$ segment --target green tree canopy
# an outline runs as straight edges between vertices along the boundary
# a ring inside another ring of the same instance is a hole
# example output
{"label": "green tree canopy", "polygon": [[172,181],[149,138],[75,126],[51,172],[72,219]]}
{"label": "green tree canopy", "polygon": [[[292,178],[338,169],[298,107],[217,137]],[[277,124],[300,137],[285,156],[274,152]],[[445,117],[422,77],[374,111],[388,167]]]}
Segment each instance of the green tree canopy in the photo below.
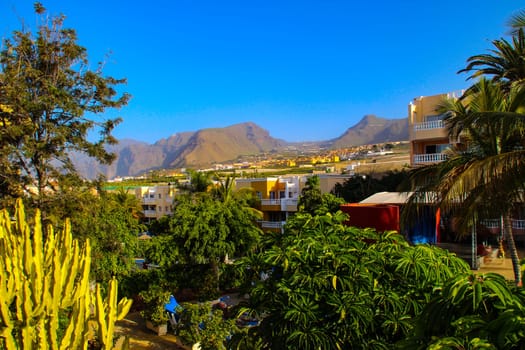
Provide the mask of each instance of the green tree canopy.
{"label": "green tree canopy", "polygon": [[322,194],[320,188],[320,181],[318,176],[314,175],[315,176],[308,177],[305,186],[302,190],[298,202],[298,210],[301,211],[310,213],[314,215],[316,211],[321,207],[322,203]]}
{"label": "green tree canopy", "polygon": [[344,203],[344,200],[330,193],[322,194],[320,187],[320,181],[318,176],[315,175],[308,178],[305,186],[302,190],[298,202],[298,211],[301,212],[309,213],[313,215],[319,214],[319,216],[328,212],[334,213],[339,210],[340,205]]}
{"label": "green tree canopy", "polygon": [[261,342],[268,349],[391,349],[397,341],[404,338],[414,325],[412,318],[420,313],[424,305],[431,299],[434,289],[458,273],[470,271],[468,265],[462,260],[439,248],[424,245],[410,246],[403,237],[393,232],[379,234],[370,229],[359,229],[343,225],[346,215],[340,213],[317,216],[301,213],[289,220],[284,233],[267,237],[266,249],[242,259],[239,264],[242,271],[246,271],[253,279],[246,281],[250,288],[250,299],[244,310],[260,317],[260,325],[251,329],[248,335],[251,343]]}
{"label": "green tree canopy", "polygon": [[201,193],[208,192],[212,183],[212,174],[213,173],[209,172],[191,170],[189,171],[190,179],[190,183],[178,186],[182,189],[186,190],[191,193]]}
{"label": "green tree canopy", "polygon": [[[34,32],[28,30],[14,31],[11,38],[4,39],[0,56],[0,125],[0,187],[4,198],[17,197],[24,193],[31,194],[37,206],[41,208],[47,191],[53,190],[59,177],[63,174],[76,172],[71,160],[71,152],[82,152],[104,163],[112,162],[114,155],[107,152],[103,146],[117,142],[111,133],[121,118],[110,119],[100,115],[108,109],[124,106],[129,101],[129,95],[125,93],[119,96],[115,86],[125,83],[125,79],[117,79],[103,75],[101,62],[95,70],[90,69],[85,48],[77,44],[77,36],[74,30],[63,27],[64,16],[47,17],[42,4],[36,3],[35,9],[42,23]],[[99,131],[99,140],[91,141],[93,131]]]}
{"label": "green tree canopy", "polygon": [[257,213],[244,205],[242,201],[234,200],[223,201],[213,198],[209,193],[199,193],[194,195],[182,195],[177,197],[173,214],[168,220],[169,227],[167,232],[153,238],[149,244],[146,253],[148,260],[168,269],[174,268],[178,265],[191,265],[208,264],[215,279],[215,286],[218,282],[219,266],[223,263],[226,257],[237,257],[242,256],[253,249],[260,238],[261,232],[256,223]]}
{"label": "green tree canopy", "polygon": [[410,350],[423,349],[522,349],[525,338],[523,330],[525,326],[525,295],[521,288],[511,287],[502,275],[491,273],[478,275],[466,273],[457,276],[448,281],[425,306],[408,337],[398,344],[398,348]]}
{"label": "green tree canopy", "polygon": [[73,223],[73,234],[83,240],[90,239],[92,247],[92,277],[97,281],[105,281],[114,276],[120,277],[129,274],[135,264],[134,258],[140,255],[140,249],[138,235],[145,230],[145,226],[140,224],[140,220],[135,211],[137,200],[133,195],[122,193],[108,193],[103,191],[96,195],[91,194],[91,202],[79,203],[81,209],[70,217]]}

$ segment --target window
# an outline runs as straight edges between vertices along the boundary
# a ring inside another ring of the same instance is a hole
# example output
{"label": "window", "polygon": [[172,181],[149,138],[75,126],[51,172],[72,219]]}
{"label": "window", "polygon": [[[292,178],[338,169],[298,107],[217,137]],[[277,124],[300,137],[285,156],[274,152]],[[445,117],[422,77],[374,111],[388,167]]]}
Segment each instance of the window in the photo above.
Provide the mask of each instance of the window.
{"label": "window", "polygon": [[446,150],[450,148],[450,144],[435,144],[433,145],[426,145],[425,148],[425,153],[427,154],[431,154],[442,153],[446,151]]}
{"label": "window", "polygon": [[441,115],[429,115],[425,117],[426,122],[429,122],[443,120],[444,117],[443,114],[439,114]]}
{"label": "window", "polygon": [[442,153],[449,149],[450,149],[450,144],[438,144],[440,145],[436,145],[438,153]]}
{"label": "window", "polygon": [[436,145],[426,145],[425,148],[425,153],[428,154],[433,154],[437,153],[437,149]]}

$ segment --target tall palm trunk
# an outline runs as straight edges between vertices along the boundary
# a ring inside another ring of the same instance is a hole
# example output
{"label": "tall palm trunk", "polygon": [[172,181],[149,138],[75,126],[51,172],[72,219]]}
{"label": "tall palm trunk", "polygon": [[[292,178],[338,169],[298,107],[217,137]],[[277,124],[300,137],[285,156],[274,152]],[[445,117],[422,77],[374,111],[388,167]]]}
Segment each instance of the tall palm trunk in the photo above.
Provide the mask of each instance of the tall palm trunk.
{"label": "tall palm trunk", "polygon": [[516,284],[522,286],[520,266],[518,252],[515,243],[512,230],[512,223],[510,213],[507,213],[503,218],[504,233],[504,237],[507,242],[507,244],[511,259],[512,263],[515,280]]}

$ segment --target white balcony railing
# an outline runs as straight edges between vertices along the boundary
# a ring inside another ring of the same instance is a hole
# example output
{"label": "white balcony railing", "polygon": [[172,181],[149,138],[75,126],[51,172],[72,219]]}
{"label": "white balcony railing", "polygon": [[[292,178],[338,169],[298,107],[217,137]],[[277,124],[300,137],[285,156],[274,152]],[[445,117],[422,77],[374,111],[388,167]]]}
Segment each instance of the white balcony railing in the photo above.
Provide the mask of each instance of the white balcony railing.
{"label": "white balcony railing", "polygon": [[434,121],[429,121],[425,122],[417,123],[414,124],[414,131],[430,130],[435,129],[441,129],[445,127],[443,120],[432,120]]}
{"label": "white balcony railing", "polygon": [[288,198],[284,198],[286,199],[262,199],[261,201],[261,205],[266,206],[280,206],[282,211],[286,211],[286,207],[289,206],[297,206],[298,200],[299,199]]}
{"label": "white balcony railing", "polygon": [[145,196],[143,197],[142,198],[142,203],[147,204],[152,204],[157,202],[158,200],[158,199],[154,197]]}
{"label": "white balcony railing", "polygon": [[155,210],[145,210],[143,211],[145,216],[148,217],[156,216],[157,215],[157,211]]}
{"label": "white balcony railing", "polygon": [[485,219],[480,222],[482,225],[489,229],[499,229],[501,221],[499,220],[501,219]]}
{"label": "white balcony railing", "polygon": [[525,230],[525,220],[512,220],[512,228],[515,229]]}
{"label": "white balcony railing", "polygon": [[298,199],[283,199],[282,201],[282,205],[283,204],[287,206],[296,206],[298,203]]}
{"label": "white balcony railing", "polygon": [[279,205],[281,204],[281,200],[279,199],[262,199],[261,202],[261,204],[266,206],[269,205]]}
{"label": "white balcony railing", "polygon": [[433,153],[429,154],[417,154],[413,156],[413,163],[416,164],[434,163],[441,162],[447,159],[447,155],[444,153]]}
{"label": "white balcony railing", "polygon": [[262,228],[274,228],[279,229],[283,228],[283,227],[286,222],[284,221],[272,222],[274,221],[259,221],[260,224]]}
{"label": "white balcony railing", "polygon": [[[490,229],[499,229],[501,224],[501,220],[499,219],[485,219],[480,222],[481,224]],[[512,228],[515,229],[525,230],[525,220],[512,219]]]}

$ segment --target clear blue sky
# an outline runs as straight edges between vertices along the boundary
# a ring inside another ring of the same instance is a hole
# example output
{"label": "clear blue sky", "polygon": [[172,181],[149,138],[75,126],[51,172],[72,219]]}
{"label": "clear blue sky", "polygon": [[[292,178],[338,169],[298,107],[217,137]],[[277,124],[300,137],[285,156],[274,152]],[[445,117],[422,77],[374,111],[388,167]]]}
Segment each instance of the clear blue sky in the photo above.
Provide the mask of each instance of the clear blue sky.
{"label": "clear blue sky", "polygon": [[[119,138],[131,138],[151,143],[175,133],[213,127],[223,127],[251,120],[269,131],[272,136],[290,141],[325,140],[337,137],[368,113],[387,118],[406,118],[408,104],[414,97],[464,89],[469,86],[465,74],[457,75],[469,56],[488,52],[492,40],[507,36],[506,21],[525,4],[517,0],[363,1],[341,0],[306,0],[298,1],[276,0],[154,0],[148,1],[126,0],[41,0],[49,13],[66,15],[65,27],[76,29],[80,44],[86,48],[93,66],[110,54],[104,73],[119,78],[126,77],[129,83],[122,89],[133,96],[128,106],[110,114],[123,116],[124,121],[113,133]],[[0,35],[6,38],[24,23],[34,28],[33,0],[0,0]]]}

